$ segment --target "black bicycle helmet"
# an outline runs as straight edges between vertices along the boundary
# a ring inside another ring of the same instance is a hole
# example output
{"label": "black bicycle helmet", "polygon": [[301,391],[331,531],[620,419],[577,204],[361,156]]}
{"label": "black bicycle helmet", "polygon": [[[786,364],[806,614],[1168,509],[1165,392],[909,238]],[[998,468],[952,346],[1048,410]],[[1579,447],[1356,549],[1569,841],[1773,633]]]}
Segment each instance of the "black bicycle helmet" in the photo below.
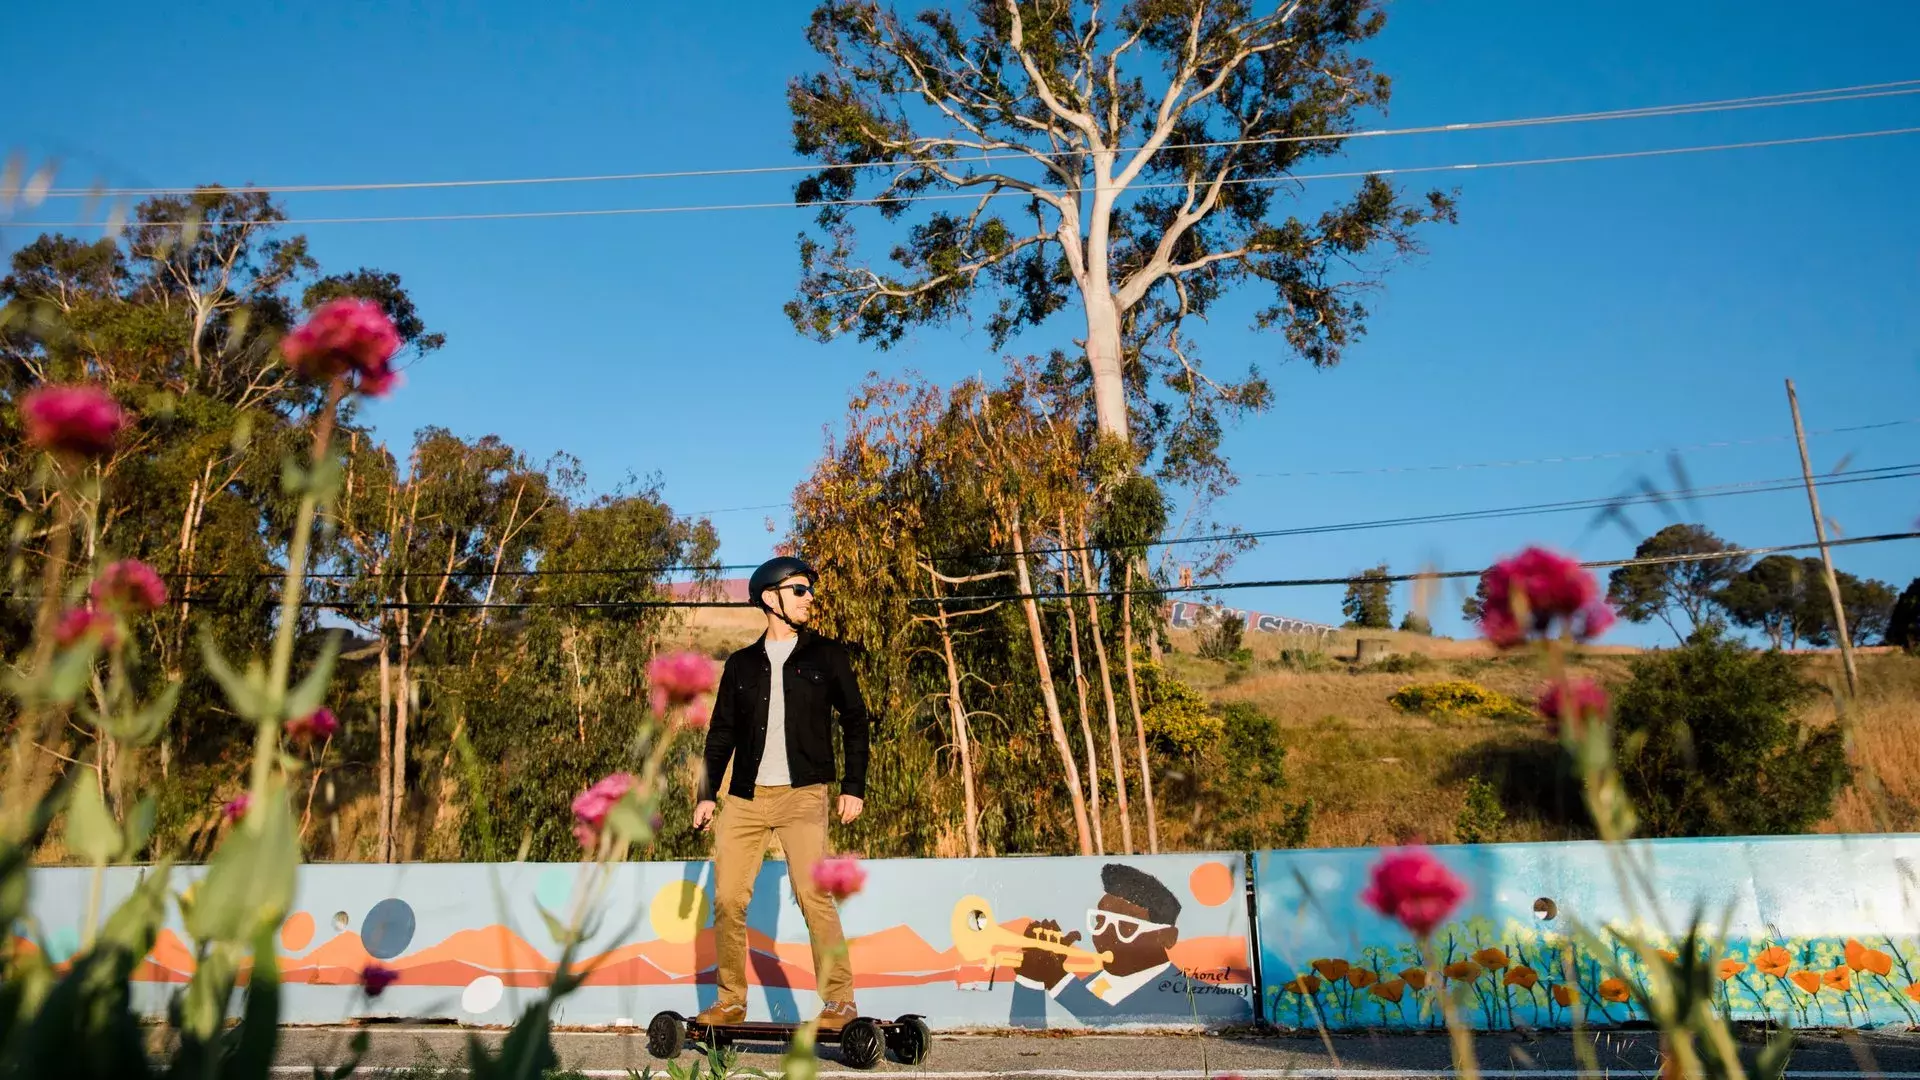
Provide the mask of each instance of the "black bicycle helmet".
{"label": "black bicycle helmet", "polygon": [[763,593],[786,579],[797,575],[804,576],[811,582],[817,581],[818,575],[814,568],[804,560],[794,556],[780,556],[763,563],[751,575],[748,588],[750,603],[766,611],[762,598]]}

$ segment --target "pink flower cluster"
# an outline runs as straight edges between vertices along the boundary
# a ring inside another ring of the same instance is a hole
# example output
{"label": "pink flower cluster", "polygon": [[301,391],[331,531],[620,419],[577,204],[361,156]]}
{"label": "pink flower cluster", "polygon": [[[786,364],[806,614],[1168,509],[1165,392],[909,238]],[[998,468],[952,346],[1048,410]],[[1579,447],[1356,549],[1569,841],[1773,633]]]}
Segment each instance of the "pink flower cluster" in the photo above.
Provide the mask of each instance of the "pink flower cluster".
{"label": "pink flower cluster", "polygon": [[29,392],[22,398],[20,406],[28,443],[38,449],[81,457],[101,457],[111,452],[119,435],[128,423],[125,413],[105,390],[95,386],[42,386]]}
{"label": "pink flower cluster", "polygon": [[1425,848],[1414,846],[1386,852],[1372,869],[1370,882],[1359,898],[1375,911],[1396,920],[1422,938],[1428,937],[1436,927],[1446,920],[1467,895],[1466,885]]}
{"label": "pink flower cluster", "polygon": [[647,667],[651,707],[656,715],[665,716],[670,708],[683,708],[685,722],[692,727],[704,727],[710,718],[710,697],[716,688],[718,677],[713,660],[697,653],[684,651],[655,657]]}
{"label": "pink flower cluster", "polygon": [[1549,721],[1550,728],[1557,734],[1564,722],[1571,721],[1576,728],[1604,714],[1610,705],[1606,691],[1591,679],[1581,678],[1565,682],[1557,681],[1546,684],[1536,703],[1537,710]]}
{"label": "pink flower cluster", "polygon": [[105,613],[89,607],[70,609],[62,615],[55,626],[53,634],[56,645],[61,648],[70,648],[90,634],[98,634],[102,646],[111,649],[118,639],[114,620]]}
{"label": "pink flower cluster", "polygon": [[244,792],[228,802],[222,807],[223,818],[230,824],[236,823],[243,818],[251,804],[251,796],[249,792]]}
{"label": "pink flower cluster", "polygon": [[108,565],[92,583],[89,592],[95,602],[104,605],[117,606],[129,612],[140,613],[156,610],[167,604],[167,590],[158,573],[150,566],[138,560],[123,560]]}
{"label": "pink flower cluster", "polygon": [[325,383],[344,375],[354,375],[358,392],[370,396],[384,396],[397,384],[398,376],[389,363],[401,344],[396,327],[377,303],[366,299],[338,298],[321,305],[306,322],[288,334],[280,344],[288,365],[307,379]]}
{"label": "pink flower cluster", "polygon": [[1615,619],[1613,611],[1600,596],[1597,580],[1573,559],[1538,547],[1532,547],[1495,565],[1482,576],[1487,592],[1481,623],[1482,634],[1496,644],[1507,648],[1521,643],[1531,635],[1546,635],[1557,626],[1565,627],[1577,640],[1586,641],[1603,634]]}
{"label": "pink flower cluster", "polygon": [[573,833],[583,848],[590,852],[596,849],[608,814],[637,784],[637,779],[630,773],[621,772],[608,775],[577,796],[571,804],[575,822]]}
{"label": "pink flower cluster", "polygon": [[849,856],[822,858],[813,865],[811,875],[814,885],[837,900],[843,900],[861,891],[868,876],[856,858]]}
{"label": "pink flower cluster", "polygon": [[369,998],[379,997],[389,986],[400,980],[400,972],[375,962],[369,962],[360,973],[359,984]]}
{"label": "pink flower cluster", "polygon": [[307,715],[290,720],[285,725],[286,734],[291,738],[301,741],[323,741],[336,735],[340,729],[340,724],[337,718],[329,709],[322,707]]}

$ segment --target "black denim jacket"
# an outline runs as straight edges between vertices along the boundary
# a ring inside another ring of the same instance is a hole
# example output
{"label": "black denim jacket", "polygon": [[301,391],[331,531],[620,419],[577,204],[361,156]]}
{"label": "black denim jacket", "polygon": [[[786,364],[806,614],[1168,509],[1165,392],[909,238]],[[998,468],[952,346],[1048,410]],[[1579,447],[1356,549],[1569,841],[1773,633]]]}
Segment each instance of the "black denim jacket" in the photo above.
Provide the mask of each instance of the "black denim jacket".
{"label": "black denim jacket", "polygon": [[[793,787],[834,782],[836,775],[831,716],[838,714],[845,771],[839,776],[842,794],[865,798],[870,720],[845,646],[804,628],[783,668],[786,746]],[[699,797],[711,801],[731,759],[734,770],[728,794],[751,800],[765,745],[772,672],[763,637],[730,655],[724,666],[705,742],[705,771]]]}

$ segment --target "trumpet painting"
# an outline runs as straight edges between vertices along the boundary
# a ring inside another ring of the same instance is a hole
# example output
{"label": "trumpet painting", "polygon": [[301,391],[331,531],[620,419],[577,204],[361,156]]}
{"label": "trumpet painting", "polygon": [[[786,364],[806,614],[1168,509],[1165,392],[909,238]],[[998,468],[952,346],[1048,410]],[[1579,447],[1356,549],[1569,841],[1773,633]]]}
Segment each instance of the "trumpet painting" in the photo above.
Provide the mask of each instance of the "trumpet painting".
{"label": "trumpet painting", "polygon": [[[892,860],[867,863],[868,881],[841,906],[860,1010],[874,1016],[920,1015],[934,1028],[1003,1027],[1208,1028],[1253,1022],[1255,1001],[1244,856],[1236,853],[1092,858]],[[278,936],[287,1021],[312,1024],[356,1017],[443,1019],[482,1025],[509,1023],[549,983],[562,948],[555,934],[581,902],[595,910],[581,953],[586,985],[560,1003],[556,1023],[599,1026],[643,1025],[660,1010],[693,1014],[715,1000],[711,863],[621,863],[603,895],[578,896],[579,868],[573,865],[505,864],[315,865],[302,868],[297,899]],[[748,913],[750,1012],[753,1019],[798,1022],[820,1010],[807,933],[782,862],[767,862]],[[19,947],[41,949],[59,966],[77,951],[90,872],[50,867],[39,871],[32,917],[13,929]],[[194,971],[195,959],[181,926],[168,926],[133,978],[136,1004],[158,1017]],[[374,1001],[357,993],[361,972],[376,963],[398,978]],[[105,883],[108,903],[132,891],[141,870],[117,867]],[[175,871],[183,889],[199,871]]]}

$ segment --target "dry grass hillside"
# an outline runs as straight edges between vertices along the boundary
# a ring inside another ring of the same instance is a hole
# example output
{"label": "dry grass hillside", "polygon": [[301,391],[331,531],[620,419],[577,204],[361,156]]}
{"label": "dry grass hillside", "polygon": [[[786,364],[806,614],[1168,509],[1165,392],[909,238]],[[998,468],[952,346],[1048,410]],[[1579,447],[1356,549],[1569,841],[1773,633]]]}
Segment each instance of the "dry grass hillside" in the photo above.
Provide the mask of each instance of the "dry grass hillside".
{"label": "dry grass hillside", "polygon": [[[1325,671],[1295,671],[1277,663],[1281,648],[1302,648],[1306,643],[1248,634],[1255,662],[1242,668],[1193,656],[1193,641],[1179,634],[1170,667],[1214,701],[1248,701],[1274,717],[1282,727],[1288,751],[1289,798],[1313,797],[1317,807],[1309,843],[1318,847],[1369,845],[1422,837],[1437,843],[1453,839],[1469,780],[1477,775],[1497,789],[1509,817],[1498,838],[1504,841],[1547,840],[1569,837],[1554,780],[1560,752],[1540,721],[1523,715],[1499,719],[1436,719],[1400,711],[1388,699],[1406,685],[1461,678],[1527,702],[1543,677],[1534,659],[1500,655],[1483,642],[1434,639],[1399,633],[1368,633],[1390,641],[1399,659],[1357,671],[1344,664]],[[1855,722],[1854,759],[1860,778],[1842,797],[1821,832],[1913,831],[1920,828],[1920,659],[1895,653],[1861,656],[1862,694]],[[1577,658],[1576,668],[1604,683],[1625,680],[1634,648],[1589,649]],[[1803,660],[1808,676],[1829,683],[1840,676],[1836,658],[1819,654]],[[1353,656],[1353,636],[1342,633],[1324,647],[1330,656]],[[1836,710],[1829,699],[1808,711],[1814,724],[1833,724]],[[1872,796],[1876,778],[1883,790]]]}

